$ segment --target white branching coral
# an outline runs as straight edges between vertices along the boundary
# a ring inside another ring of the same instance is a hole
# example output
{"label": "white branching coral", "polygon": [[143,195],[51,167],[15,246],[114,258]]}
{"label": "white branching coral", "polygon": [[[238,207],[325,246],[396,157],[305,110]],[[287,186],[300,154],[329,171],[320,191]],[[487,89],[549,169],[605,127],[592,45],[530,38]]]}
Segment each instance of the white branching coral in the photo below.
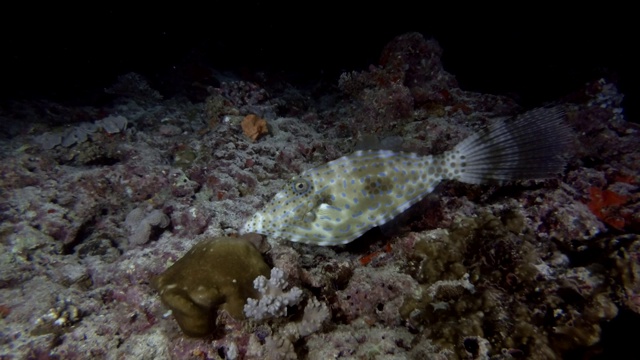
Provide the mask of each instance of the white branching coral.
{"label": "white branching coral", "polygon": [[[279,328],[265,338],[263,343],[260,347],[257,342],[252,354],[257,358],[284,360],[298,358],[293,345],[299,339],[310,335],[322,329],[325,322],[332,316],[328,307],[324,302],[318,301],[314,296],[307,300],[302,317],[299,321],[288,321],[285,326]],[[244,314],[249,318],[260,320],[288,315],[286,307],[299,304],[302,297],[302,290],[294,286],[290,290],[284,291],[288,286],[283,270],[276,267],[271,270],[270,279],[259,275],[253,282],[254,287],[261,295],[260,300],[249,298],[244,308]]]}
{"label": "white branching coral", "polygon": [[288,292],[284,290],[288,285],[283,271],[278,268],[272,268],[270,276],[270,280],[263,276],[258,276],[253,283],[255,288],[261,295],[259,300],[248,298],[244,309],[244,313],[247,318],[252,318],[256,320],[261,320],[274,317],[287,316],[287,306],[297,305],[300,302],[302,294],[302,290],[296,287],[291,288]]}
{"label": "white branching coral", "polygon": [[331,314],[326,304],[317,300],[314,296],[308,300],[308,301],[305,307],[302,319],[300,321],[288,323],[283,329],[283,333],[287,335],[292,341],[296,341],[301,337],[305,337],[319,331],[322,327],[325,321],[330,318]]}

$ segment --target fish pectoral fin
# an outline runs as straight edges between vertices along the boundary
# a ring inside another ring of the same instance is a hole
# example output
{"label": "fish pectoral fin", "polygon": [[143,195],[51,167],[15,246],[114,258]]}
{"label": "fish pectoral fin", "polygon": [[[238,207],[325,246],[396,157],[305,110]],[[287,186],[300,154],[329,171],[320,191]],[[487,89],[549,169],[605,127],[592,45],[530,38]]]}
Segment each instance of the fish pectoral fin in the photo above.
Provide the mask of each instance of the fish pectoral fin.
{"label": "fish pectoral fin", "polygon": [[319,216],[329,216],[334,217],[339,215],[342,210],[342,209],[326,203],[321,203],[318,207],[315,213]]}
{"label": "fish pectoral fin", "polygon": [[303,220],[304,223],[310,223],[314,222],[317,218],[316,213],[312,211],[309,211],[304,215]]}
{"label": "fish pectoral fin", "polygon": [[316,218],[315,224],[319,224],[322,228],[330,227],[334,227],[340,225],[344,216],[344,214],[341,214],[341,209],[329,204],[323,203],[317,207],[315,212]]}
{"label": "fish pectoral fin", "polygon": [[323,223],[330,219],[334,218],[336,216],[333,214],[336,210],[331,207],[331,205],[324,203],[319,204],[319,205],[305,213],[303,219],[305,223],[310,223],[315,222],[317,223],[322,221]]}

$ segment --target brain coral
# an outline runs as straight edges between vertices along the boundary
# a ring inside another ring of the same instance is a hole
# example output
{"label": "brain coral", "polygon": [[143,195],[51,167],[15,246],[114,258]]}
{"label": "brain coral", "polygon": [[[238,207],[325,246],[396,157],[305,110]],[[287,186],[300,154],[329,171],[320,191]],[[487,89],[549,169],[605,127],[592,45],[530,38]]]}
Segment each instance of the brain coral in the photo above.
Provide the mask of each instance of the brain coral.
{"label": "brain coral", "polygon": [[163,273],[152,280],[152,286],[159,291],[163,303],[171,309],[181,329],[189,336],[205,336],[213,330],[218,310],[227,311],[232,317],[243,319],[243,309],[247,298],[257,298],[259,295],[253,286],[254,279],[261,275],[266,276],[270,271],[262,256],[252,243],[243,238],[220,237],[207,239],[197,244],[175,263]]}

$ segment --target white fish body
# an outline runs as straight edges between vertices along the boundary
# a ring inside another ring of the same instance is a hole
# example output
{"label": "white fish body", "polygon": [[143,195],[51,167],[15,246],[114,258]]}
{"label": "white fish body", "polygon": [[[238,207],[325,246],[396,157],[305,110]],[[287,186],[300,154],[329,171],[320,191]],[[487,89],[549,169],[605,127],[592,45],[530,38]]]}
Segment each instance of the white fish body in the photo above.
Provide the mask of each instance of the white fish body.
{"label": "white fish body", "polygon": [[451,179],[469,183],[500,182],[521,179],[548,178],[563,170],[565,162],[560,156],[570,140],[570,130],[562,121],[563,113],[556,109],[541,108],[529,112],[510,121],[499,121],[487,129],[471,136],[460,143],[452,150],[439,155],[420,156],[416,154],[383,150],[359,151],[305,171],[294,177],[263,209],[252,216],[241,229],[241,233],[254,232],[293,241],[325,246],[349,243],[371,228],[384,224],[429,194],[441,180]]}

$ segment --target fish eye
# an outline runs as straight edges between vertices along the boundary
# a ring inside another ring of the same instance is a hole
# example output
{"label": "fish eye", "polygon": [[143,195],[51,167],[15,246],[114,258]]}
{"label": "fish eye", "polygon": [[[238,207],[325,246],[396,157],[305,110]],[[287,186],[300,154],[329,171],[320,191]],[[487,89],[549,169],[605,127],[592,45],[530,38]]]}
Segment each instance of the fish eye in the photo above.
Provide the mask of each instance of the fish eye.
{"label": "fish eye", "polygon": [[303,179],[294,179],[292,183],[292,189],[294,193],[299,194],[303,194],[307,192],[310,188],[310,184],[307,180]]}

